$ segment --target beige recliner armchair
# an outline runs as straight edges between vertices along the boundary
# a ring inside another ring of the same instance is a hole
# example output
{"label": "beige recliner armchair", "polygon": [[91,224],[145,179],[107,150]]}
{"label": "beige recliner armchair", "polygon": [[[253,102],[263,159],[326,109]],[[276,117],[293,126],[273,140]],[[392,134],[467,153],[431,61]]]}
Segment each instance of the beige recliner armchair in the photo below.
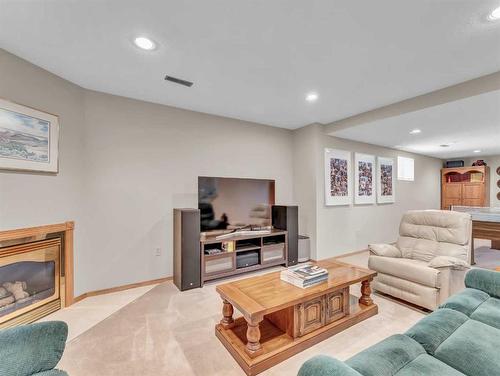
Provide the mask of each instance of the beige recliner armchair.
{"label": "beige recliner armchair", "polygon": [[465,273],[469,268],[472,224],[470,214],[449,211],[435,210],[408,211],[402,218],[399,230],[399,238],[395,244],[370,244],[369,268],[378,272],[373,284],[374,289],[392,296],[432,310],[436,309],[448,296],[463,289]]}

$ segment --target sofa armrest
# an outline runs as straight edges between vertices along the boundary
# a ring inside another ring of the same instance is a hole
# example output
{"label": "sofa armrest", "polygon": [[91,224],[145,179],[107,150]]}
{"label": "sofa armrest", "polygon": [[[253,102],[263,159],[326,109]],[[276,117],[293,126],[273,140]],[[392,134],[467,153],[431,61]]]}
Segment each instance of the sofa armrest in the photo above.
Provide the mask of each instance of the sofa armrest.
{"label": "sofa armrest", "polygon": [[298,376],[362,376],[361,374],[343,362],[331,357],[323,355],[319,355],[312,358],[305,362],[301,367],[298,373]]}
{"label": "sofa armrest", "polygon": [[400,250],[395,246],[390,244],[371,244],[370,243],[369,248],[370,253],[379,256],[388,257],[401,258],[402,254]]}
{"label": "sofa armrest", "polygon": [[491,296],[496,298],[500,298],[500,272],[483,269],[472,269],[466,274],[465,279],[465,283],[466,287],[476,289],[485,292]]}
{"label": "sofa armrest", "polygon": [[30,324],[7,329],[0,331],[0,375],[30,375],[45,371],[52,370],[58,363],[63,353],[65,347],[68,331],[67,323],[57,321]]}
{"label": "sofa armrest", "polygon": [[430,261],[428,265],[429,267],[437,269],[442,268],[449,268],[459,270],[469,269],[470,265],[464,260],[455,257],[449,256],[437,256]]}

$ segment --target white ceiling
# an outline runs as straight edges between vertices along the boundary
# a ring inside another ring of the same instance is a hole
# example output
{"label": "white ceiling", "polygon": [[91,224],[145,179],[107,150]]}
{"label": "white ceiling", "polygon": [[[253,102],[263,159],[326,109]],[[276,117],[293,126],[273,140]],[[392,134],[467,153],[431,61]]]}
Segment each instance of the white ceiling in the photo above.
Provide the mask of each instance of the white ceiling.
{"label": "white ceiling", "polygon": [[[326,123],[500,70],[500,23],[487,22],[488,13],[500,5],[500,0],[306,0],[79,0],[0,0],[0,47],[86,88],[163,104],[293,129],[314,122]],[[154,52],[139,51],[130,41],[137,35],[148,35],[160,45]],[[165,73],[196,82],[191,89],[162,81]],[[304,101],[305,94],[311,91],[319,92],[320,99],[312,104]]]}
{"label": "white ceiling", "polygon": [[[410,152],[432,156],[444,159],[460,157],[476,157],[500,154],[500,90],[486,93],[413,112],[372,122],[333,132],[332,135],[339,137],[398,149]],[[422,133],[413,135],[408,132],[414,129],[420,129]],[[440,147],[447,143],[450,147]],[[474,150],[482,150],[475,154]]]}

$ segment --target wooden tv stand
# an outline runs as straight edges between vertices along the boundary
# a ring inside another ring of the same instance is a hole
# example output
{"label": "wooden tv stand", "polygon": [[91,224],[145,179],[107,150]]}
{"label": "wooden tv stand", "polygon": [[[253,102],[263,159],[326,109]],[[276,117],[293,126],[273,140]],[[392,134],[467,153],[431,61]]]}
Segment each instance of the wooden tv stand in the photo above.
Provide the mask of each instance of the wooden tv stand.
{"label": "wooden tv stand", "polygon": [[[200,239],[201,263],[201,284],[207,281],[262,269],[274,266],[281,265],[287,266],[288,252],[288,235],[287,231],[273,229],[269,234],[249,236],[236,236],[218,241],[215,236],[205,236]],[[237,259],[251,254],[257,256],[259,262],[254,265],[237,265]],[[222,249],[227,248],[224,251],[216,254],[208,255],[205,251],[211,249]]]}

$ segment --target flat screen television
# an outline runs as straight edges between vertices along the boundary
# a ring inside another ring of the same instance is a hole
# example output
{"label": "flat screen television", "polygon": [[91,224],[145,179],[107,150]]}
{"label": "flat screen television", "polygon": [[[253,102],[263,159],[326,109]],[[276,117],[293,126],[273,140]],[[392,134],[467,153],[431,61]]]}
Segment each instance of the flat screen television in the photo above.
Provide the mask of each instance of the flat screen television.
{"label": "flat screen television", "polygon": [[275,180],[239,178],[211,177],[198,177],[198,207],[200,211],[200,227],[202,232],[226,230],[232,230],[240,228],[253,227],[262,227],[271,225],[271,207],[275,202]]}

